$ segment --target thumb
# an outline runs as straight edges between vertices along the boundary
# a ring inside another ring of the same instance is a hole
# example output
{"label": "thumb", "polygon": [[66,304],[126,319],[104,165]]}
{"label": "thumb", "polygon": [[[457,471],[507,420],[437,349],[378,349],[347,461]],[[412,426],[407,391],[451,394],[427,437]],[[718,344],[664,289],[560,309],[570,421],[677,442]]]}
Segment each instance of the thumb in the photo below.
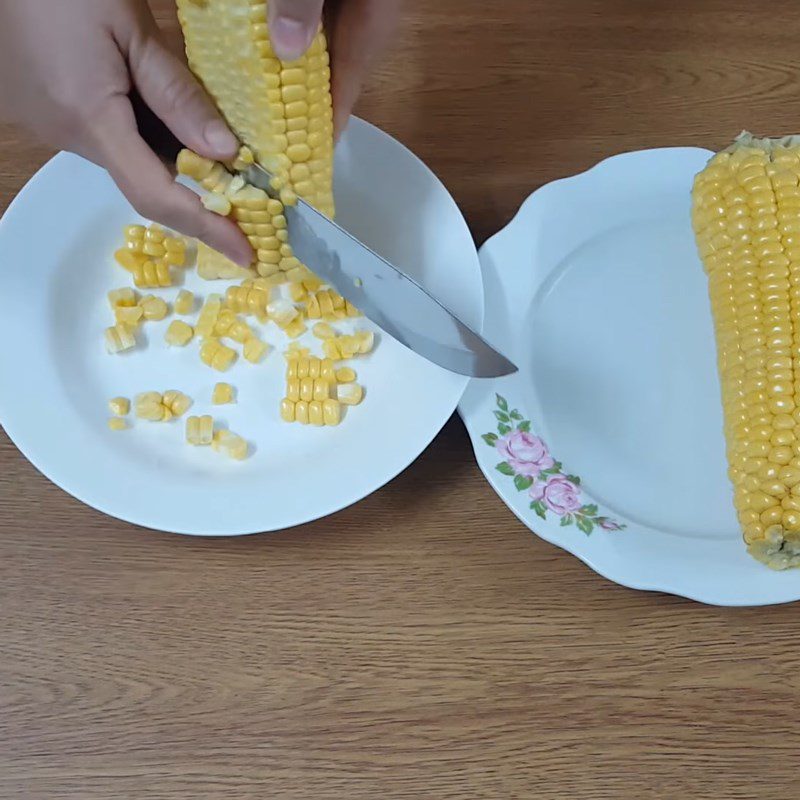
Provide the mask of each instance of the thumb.
{"label": "thumb", "polygon": [[276,54],[282,61],[292,61],[301,57],[309,47],[320,26],[323,4],[323,0],[272,0],[268,4],[268,20],[271,43]]}
{"label": "thumb", "polygon": [[185,65],[163,45],[157,34],[148,35],[142,46],[131,52],[129,57],[132,78],[144,101],[182,143],[202,156],[216,160],[227,160],[233,157],[238,149],[238,142],[216,110],[205,92]]}

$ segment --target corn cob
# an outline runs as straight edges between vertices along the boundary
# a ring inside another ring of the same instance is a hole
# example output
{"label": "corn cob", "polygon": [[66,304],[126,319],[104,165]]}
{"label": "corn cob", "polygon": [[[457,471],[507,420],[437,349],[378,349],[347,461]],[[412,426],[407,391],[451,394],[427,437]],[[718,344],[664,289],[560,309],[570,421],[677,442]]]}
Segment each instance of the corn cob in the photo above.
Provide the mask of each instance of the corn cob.
{"label": "corn cob", "polygon": [[744,133],[731,147],[713,157],[693,183],[693,221],[698,247],[708,278],[712,312],[714,319],[730,478],[734,489],[734,503],[748,550],[755,558],[776,569],[800,565],[800,138],[758,139]]}
{"label": "corn cob", "polygon": [[178,16],[184,35],[189,66],[202,83],[233,130],[251,149],[256,159],[276,177],[276,187],[284,202],[291,203],[295,195],[300,195],[326,215],[333,216],[332,179],[333,128],[329,59],[324,35],[321,31],[315,36],[307,54],[291,64],[282,63],[275,55],[269,40],[267,21],[267,2],[261,0],[178,0]]}

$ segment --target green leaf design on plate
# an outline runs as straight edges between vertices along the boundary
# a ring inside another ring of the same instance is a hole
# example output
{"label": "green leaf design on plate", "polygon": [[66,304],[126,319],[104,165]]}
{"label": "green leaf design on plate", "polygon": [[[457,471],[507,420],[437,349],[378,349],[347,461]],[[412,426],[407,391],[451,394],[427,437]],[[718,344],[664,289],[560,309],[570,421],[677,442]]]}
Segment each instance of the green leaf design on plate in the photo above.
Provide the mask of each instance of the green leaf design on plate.
{"label": "green leaf design on plate", "polygon": [[531,502],[530,506],[533,511],[542,519],[546,519],[546,508],[544,504],[541,500]]}
{"label": "green leaf design on plate", "polygon": [[[502,395],[496,394],[497,407],[493,412],[497,421],[497,435],[493,432],[484,434],[481,437],[488,446],[496,447],[500,436],[506,436],[514,430],[527,433],[531,432],[532,425],[530,420],[524,419],[522,413],[516,408],[510,409],[508,402]],[[588,503],[574,512],[557,515],[560,527],[567,527],[574,525],[588,536],[597,527],[601,527],[605,530],[624,530],[626,526],[599,514],[598,504]],[[503,461],[496,465],[496,470],[505,476],[513,478],[514,486],[518,492],[524,492],[534,484],[534,479],[545,483],[555,476],[568,481],[581,491],[581,480],[579,476],[571,474],[564,474],[562,462],[556,460],[551,467],[540,472],[536,479],[516,473],[508,461]],[[548,520],[548,509],[543,499],[530,501],[530,509],[543,520]]]}
{"label": "green leaf design on plate", "polygon": [[515,486],[518,491],[524,491],[532,486],[533,482],[533,478],[520,475],[515,475],[514,482]]}
{"label": "green leaf design on plate", "polygon": [[576,517],[576,524],[579,529],[588,535],[593,531],[594,525],[592,521],[586,517],[580,515]]}

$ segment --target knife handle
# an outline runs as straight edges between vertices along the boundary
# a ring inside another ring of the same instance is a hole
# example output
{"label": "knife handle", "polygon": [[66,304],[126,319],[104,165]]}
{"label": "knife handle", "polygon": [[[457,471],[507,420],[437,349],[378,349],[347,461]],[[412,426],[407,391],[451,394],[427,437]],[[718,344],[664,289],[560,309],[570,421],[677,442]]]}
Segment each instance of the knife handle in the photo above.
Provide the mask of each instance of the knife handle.
{"label": "knife handle", "polygon": [[165,164],[174,172],[176,159],[183,145],[142,99],[139,93],[135,89],[128,95],[133,108],[138,130],[141,136],[148,145]]}

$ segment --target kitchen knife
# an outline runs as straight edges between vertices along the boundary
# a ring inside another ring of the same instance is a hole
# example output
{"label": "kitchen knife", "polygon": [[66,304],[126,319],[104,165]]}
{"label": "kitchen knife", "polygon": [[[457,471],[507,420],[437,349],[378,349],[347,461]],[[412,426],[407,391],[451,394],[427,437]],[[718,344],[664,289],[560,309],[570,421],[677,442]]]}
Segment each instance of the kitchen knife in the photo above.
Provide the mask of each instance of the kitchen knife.
{"label": "kitchen knife", "polygon": [[[329,284],[383,330],[420,355],[452,372],[472,377],[493,378],[516,372],[516,367],[407,274],[390,263],[300,198],[295,206],[285,206],[289,242],[296,257],[321,279]],[[258,165],[252,165],[240,173],[247,182],[275,196],[270,184],[272,175]]]}
{"label": "kitchen knife", "polygon": [[[297,205],[285,207],[289,240],[296,257],[386,332],[425,358],[453,372],[473,377],[486,378],[503,376],[517,371],[515,365],[495,350],[480,336],[403,271],[394,266],[304,201],[298,200]],[[166,163],[173,165],[181,145],[136,93],[130,95],[140,134]],[[271,175],[257,164],[240,173],[245,180],[275,196],[270,184]]]}

